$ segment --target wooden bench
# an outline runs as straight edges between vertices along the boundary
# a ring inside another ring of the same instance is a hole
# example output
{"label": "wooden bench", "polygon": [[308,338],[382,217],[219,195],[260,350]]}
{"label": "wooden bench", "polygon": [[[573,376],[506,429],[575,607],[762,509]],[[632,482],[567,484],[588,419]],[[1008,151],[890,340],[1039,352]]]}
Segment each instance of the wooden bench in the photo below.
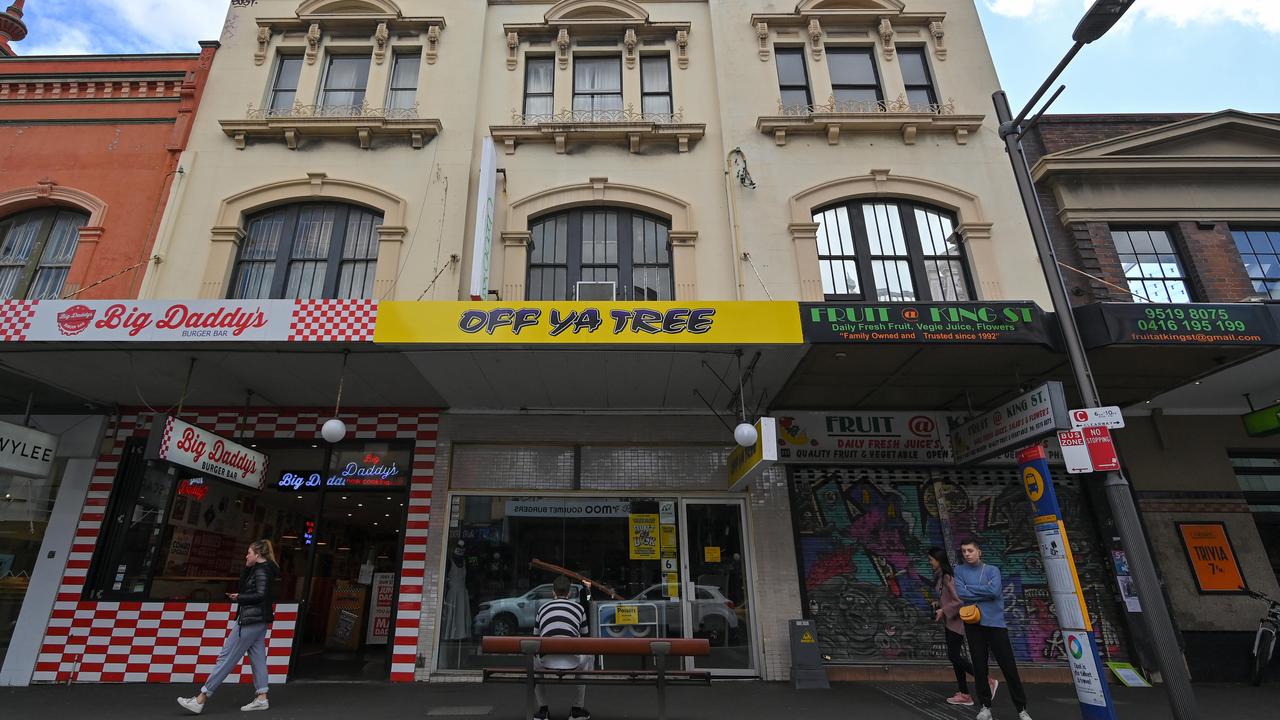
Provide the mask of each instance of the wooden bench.
{"label": "wooden bench", "polygon": [[[666,720],[666,687],[673,685],[710,685],[710,673],[706,671],[674,671],[666,669],[665,662],[667,657],[704,657],[710,655],[710,645],[707,639],[671,639],[568,637],[499,637],[487,636],[482,638],[481,649],[486,654],[523,655],[526,660],[524,668],[488,668],[483,671],[483,682],[526,684],[526,718],[532,717],[536,710],[534,689],[536,684],[605,685],[655,685],[658,697],[658,720]],[[536,655],[564,655],[623,656],[651,658],[653,668],[583,671],[571,670],[537,669],[535,665]]]}

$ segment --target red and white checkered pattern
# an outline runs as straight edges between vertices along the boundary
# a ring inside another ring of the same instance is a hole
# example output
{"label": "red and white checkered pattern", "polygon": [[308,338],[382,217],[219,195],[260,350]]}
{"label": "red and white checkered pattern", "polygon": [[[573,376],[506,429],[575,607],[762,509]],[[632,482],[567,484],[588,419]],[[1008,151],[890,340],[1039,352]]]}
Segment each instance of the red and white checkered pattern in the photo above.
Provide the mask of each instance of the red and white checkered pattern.
{"label": "red and white checkered pattern", "polygon": [[323,299],[319,300],[296,300],[290,327],[289,341],[314,342],[372,342],[377,316],[377,304],[374,300]]}
{"label": "red and white checkered pattern", "polygon": [[[124,412],[107,431],[113,446],[97,461],[32,681],[131,682],[197,682],[211,669],[232,617],[230,604],[96,602],[81,599],[106,508],[128,438],[146,435],[155,420],[151,413]],[[355,439],[414,439],[415,443],[400,587],[392,646],[391,681],[414,681],[418,636],[423,609],[422,600],[439,412],[428,410],[389,411],[349,409],[343,418]],[[321,426],[332,414],[316,410],[277,410],[250,412],[247,416],[237,409],[196,409],[181,419],[224,436],[239,435],[260,439],[283,438],[306,440],[319,438]],[[279,604],[268,640],[269,669],[272,682],[284,681],[297,617],[297,604]],[[251,677],[246,665],[229,679],[249,683]]]}
{"label": "red and white checkered pattern", "polygon": [[[84,602],[61,606],[53,612],[33,678],[34,682],[201,682],[212,671],[235,614],[231,603]],[[267,658],[269,682],[278,684],[286,681],[298,612],[297,604],[279,604],[267,638]],[[246,659],[227,679],[234,683],[252,683],[252,672]]]}
{"label": "red and white checkered pattern", "polygon": [[0,302],[0,342],[21,342],[26,341],[39,300],[11,300]]}

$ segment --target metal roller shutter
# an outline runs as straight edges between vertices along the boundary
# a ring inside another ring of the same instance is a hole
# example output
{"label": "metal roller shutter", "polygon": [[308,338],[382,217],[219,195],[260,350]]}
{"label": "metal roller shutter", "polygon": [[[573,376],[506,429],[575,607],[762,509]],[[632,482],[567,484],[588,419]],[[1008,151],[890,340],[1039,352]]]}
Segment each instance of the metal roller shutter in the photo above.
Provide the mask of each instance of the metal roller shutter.
{"label": "metal roller shutter", "polygon": [[[791,489],[803,594],[810,617],[817,622],[824,653],[837,663],[906,662],[947,663],[941,626],[933,621],[934,587],[926,553],[930,546],[944,547],[957,558],[959,542],[970,535],[980,540],[986,560],[1002,569],[1009,632],[1019,662],[1029,664],[1059,663],[1063,659],[1061,639],[1053,612],[1024,491],[1016,469],[913,469],[804,467],[791,469]],[[1088,605],[1100,630],[1103,652],[1108,658],[1124,657],[1119,608],[1115,601],[1103,546],[1099,543],[1075,481],[1063,473],[1054,477]]]}

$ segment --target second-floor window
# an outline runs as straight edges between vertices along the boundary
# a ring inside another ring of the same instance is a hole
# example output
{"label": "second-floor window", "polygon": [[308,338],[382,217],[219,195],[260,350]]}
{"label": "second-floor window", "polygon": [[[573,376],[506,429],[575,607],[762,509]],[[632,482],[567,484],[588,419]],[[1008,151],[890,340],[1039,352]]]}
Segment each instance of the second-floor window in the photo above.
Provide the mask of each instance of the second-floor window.
{"label": "second-floor window", "polygon": [[420,65],[420,53],[416,52],[395,53],[386,105],[390,109],[409,109],[414,108],[417,102],[418,78],[418,72]]}
{"label": "second-floor window", "polygon": [[1253,286],[1254,291],[1270,299],[1280,300],[1280,228],[1256,228],[1240,229],[1232,228],[1232,234]]}
{"label": "second-floor window", "polygon": [[283,55],[279,59],[272,87],[269,108],[274,111],[287,110],[294,106],[297,96],[299,78],[303,60],[302,56],[293,56]]}
{"label": "second-floor window", "polygon": [[804,56],[804,50],[800,48],[777,48],[775,52],[781,102],[783,106],[810,106],[812,102]]}
{"label": "second-floor window", "polygon": [[844,203],[817,211],[813,216],[818,225],[817,239],[820,274],[825,300],[916,301],[966,301],[973,297],[964,252],[952,216],[941,210],[916,203],[888,200],[869,200]]}
{"label": "second-floor window", "polygon": [[593,115],[621,110],[623,105],[621,70],[621,59],[616,57],[574,57],[574,68],[573,109],[575,113],[580,112],[589,113]]}
{"label": "second-floor window", "polygon": [[674,112],[672,102],[669,57],[665,55],[651,55],[641,57],[642,112],[646,114],[669,115]]}
{"label": "second-floor window", "polygon": [[88,215],[80,211],[64,208],[42,208],[22,212],[0,219],[0,299],[55,299],[60,297],[78,244],[79,231],[88,221]]}
{"label": "second-floor window", "polygon": [[233,298],[367,298],[372,296],[378,249],[378,228],[383,222],[380,214],[358,206],[333,203],[304,203],[278,207],[255,215],[248,220],[245,237],[241,244],[229,294]]}
{"label": "second-floor window", "polygon": [[528,300],[576,300],[577,282],[614,283],[618,300],[664,301],[674,299],[669,226],[666,221],[637,211],[610,207],[577,209],[542,217],[532,223],[529,251],[529,270],[526,294]]}
{"label": "second-floor window", "polygon": [[370,56],[340,55],[330,56],[323,83],[320,104],[327,108],[349,108],[362,106],[365,100],[370,64]]}
{"label": "second-floor window", "polygon": [[883,97],[876,68],[872,48],[828,48],[827,55],[834,97],[837,102],[873,103],[882,101]]}
{"label": "second-floor window", "polygon": [[524,107],[524,115],[529,116],[548,116],[554,114],[554,65],[555,61],[553,57],[528,57],[526,61]]}
{"label": "second-floor window", "polygon": [[1168,232],[1160,229],[1113,229],[1110,233],[1134,302],[1174,303],[1188,303],[1192,301],[1187,285],[1185,273]]}
{"label": "second-floor window", "polygon": [[923,106],[934,105],[938,103],[937,94],[930,74],[924,48],[898,48],[899,62],[906,90],[906,96],[908,103],[914,106]]}

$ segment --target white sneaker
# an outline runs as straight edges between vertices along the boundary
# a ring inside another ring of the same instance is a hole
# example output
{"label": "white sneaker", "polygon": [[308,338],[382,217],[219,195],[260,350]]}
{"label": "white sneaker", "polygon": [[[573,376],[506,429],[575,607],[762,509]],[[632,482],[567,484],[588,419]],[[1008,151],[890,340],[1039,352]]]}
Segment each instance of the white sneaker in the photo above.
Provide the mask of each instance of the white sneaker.
{"label": "white sneaker", "polygon": [[1019,710],[1018,720],[1032,720],[1030,715],[1025,709],[1020,711]]}
{"label": "white sneaker", "polygon": [[988,707],[982,707],[976,717],[976,720],[993,720],[992,710]]}
{"label": "white sneaker", "polygon": [[241,711],[257,711],[269,709],[269,703],[267,699],[255,697],[253,701],[240,708]]}
{"label": "white sneaker", "polygon": [[196,697],[184,698],[180,696],[177,700],[178,704],[192,714],[200,714],[204,708],[204,704],[198,702]]}

